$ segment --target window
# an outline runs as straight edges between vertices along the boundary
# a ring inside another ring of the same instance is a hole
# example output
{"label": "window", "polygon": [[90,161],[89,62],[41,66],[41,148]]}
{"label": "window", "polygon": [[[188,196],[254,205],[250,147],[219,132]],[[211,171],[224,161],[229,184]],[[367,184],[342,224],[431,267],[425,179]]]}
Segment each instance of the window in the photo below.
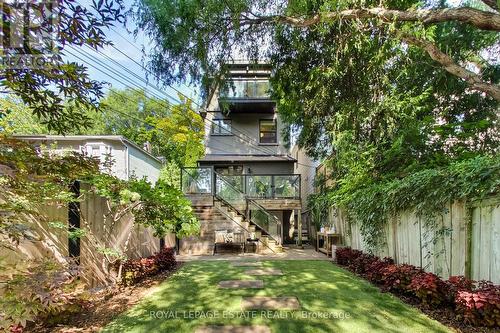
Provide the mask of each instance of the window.
{"label": "window", "polygon": [[262,143],[277,143],[277,127],[276,120],[272,120],[270,119],[268,120],[260,120],[259,127],[259,142]]}
{"label": "window", "polygon": [[215,119],[212,124],[211,133],[213,135],[232,135],[231,130],[231,120],[227,119]]}

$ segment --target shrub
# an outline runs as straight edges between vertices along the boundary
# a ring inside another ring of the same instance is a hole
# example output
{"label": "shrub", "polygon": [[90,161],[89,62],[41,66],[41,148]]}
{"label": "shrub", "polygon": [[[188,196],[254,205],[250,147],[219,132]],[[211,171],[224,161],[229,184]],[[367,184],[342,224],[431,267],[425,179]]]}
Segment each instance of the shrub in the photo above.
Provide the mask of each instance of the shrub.
{"label": "shrub", "polygon": [[353,249],[349,247],[338,247],[336,250],[336,259],[338,264],[340,265],[347,266],[351,264],[356,258],[363,254],[363,252],[358,250]]}
{"label": "shrub", "polygon": [[20,263],[18,269],[15,273],[8,269],[3,270],[4,266],[0,265],[0,331],[8,331],[21,332],[28,322],[34,321],[36,318],[55,317],[74,306],[78,305],[78,283],[79,269],[72,263],[62,265],[51,258],[44,258],[39,260],[34,260]]}
{"label": "shrub", "polygon": [[438,306],[445,302],[449,300],[448,295],[448,285],[436,275],[432,273],[425,272],[421,272],[414,276],[408,288],[424,305],[429,306]]}
{"label": "shrub", "polygon": [[173,269],[176,265],[176,262],[173,248],[163,248],[160,252],[156,254],[154,258],[155,262],[156,265],[159,270],[160,271],[164,271]]}
{"label": "shrub", "polygon": [[407,293],[412,280],[415,276],[424,271],[414,266],[406,264],[400,265],[390,264],[385,267],[381,269],[381,284],[383,285],[384,289],[393,292]]}
{"label": "shrub", "polygon": [[378,260],[372,262],[367,266],[365,276],[367,279],[373,283],[380,284],[382,283],[382,272],[387,266],[395,264],[392,258],[385,257],[383,260],[378,259]]}
{"label": "shrub", "polygon": [[459,290],[456,295],[455,299],[456,313],[467,323],[468,323],[480,326],[490,326],[488,327],[500,326],[500,286],[496,286],[488,282],[479,282],[478,289],[473,291]]}
{"label": "shrub", "polygon": [[122,283],[126,285],[132,285],[142,280],[147,277],[152,276],[162,271],[169,270],[175,267],[176,262],[175,260],[173,248],[163,248],[160,252],[146,258],[130,259],[125,261],[122,266]]}
{"label": "shrub", "polygon": [[358,256],[353,260],[352,261],[348,268],[352,271],[358,274],[364,275],[367,271],[369,266],[374,262],[379,261],[379,258],[375,256],[367,254],[362,253],[362,254]]}

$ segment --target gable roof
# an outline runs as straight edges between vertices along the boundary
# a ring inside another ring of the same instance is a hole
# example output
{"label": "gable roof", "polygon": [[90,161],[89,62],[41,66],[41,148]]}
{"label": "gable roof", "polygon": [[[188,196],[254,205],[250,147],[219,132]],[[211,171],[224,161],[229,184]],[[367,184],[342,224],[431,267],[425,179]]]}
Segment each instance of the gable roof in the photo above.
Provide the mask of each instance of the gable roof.
{"label": "gable roof", "polygon": [[13,135],[15,138],[23,140],[36,140],[59,141],[77,141],[100,140],[106,140],[111,141],[120,142],[126,146],[128,145],[137,149],[149,157],[162,164],[163,162],[158,158],[153,155],[142,148],[137,144],[120,135],[66,135],[68,136],[60,135]]}

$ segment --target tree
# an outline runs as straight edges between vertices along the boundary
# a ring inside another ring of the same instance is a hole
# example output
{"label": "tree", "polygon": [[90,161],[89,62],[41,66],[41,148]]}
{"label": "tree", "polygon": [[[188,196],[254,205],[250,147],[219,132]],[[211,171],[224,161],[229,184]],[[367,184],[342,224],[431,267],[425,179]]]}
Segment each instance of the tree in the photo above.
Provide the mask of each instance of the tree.
{"label": "tree", "polygon": [[[73,111],[86,114],[89,119],[88,128],[70,130],[65,134],[98,135],[122,135],[142,147],[147,141],[151,145],[152,153],[163,158],[177,167],[185,165],[193,166],[203,154],[204,124],[202,119],[192,108],[191,101],[181,98],[181,104],[177,105],[170,104],[167,100],[149,96],[144,90],[128,88],[124,90],[111,89],[100,103],[100,111]],[[23,134],[52,134],[57,132],[51,131],[34,116],[28,106],[16,98],[9,97],[0,100],[0,107],[6,113],[0,120],[0,127],[8,133]],[[72,108],[72,104],[65,107]]]}
{"label": "tree", "polygon": [[[423,50],[439,65],[449,73],[468,83],[470,88],[483,92],[500,102],[500,88],[496,80],[489,75],[490,64],[480,57],[481,51],[468,54],[465,59],[454,57],[453,53],[434,42],[435,30],[445,25],[452,25],[460,29],[470,28],[473,33],[497,37],[500,30],[500,16],[498,4],[490,0],[457,8],[451,7],[444,2],[390,1],[374,1],[362,2],[349,0],[337,1],[314,1],[304,0],[276,2],[264,0],[258,1],[240,0],[228,2],[206,1],[137,0],[133,11],[140,28],[146,30],[157,46],[151,58],[150,67],[162,78],[168,81],[190,77],[194,80],[202,80],[205,85],[223,70],[223,65],[234,57],[245,55],[253,59],[263,56],[277,55],[276,43],[276,32],[287,28],[296,28],[297,32],[303,33],[336,27],[347,27],[369,36],[382,32],[386,37],[396,41],[400,45],[409,45]],[[329,39],[328,43],[335,44],[341,34],[342,29]],[[478,70],[471,70],[467,62],[481,63]]]}
{"label": "tree", "polygon": [[[6,93],[12,93],[23,101],[30,109],[49,129],[61,133],[88,125],[89,115],[78,111],[82,109],[98,111],[99,99],[103,96],[102,83],[89,78],[85,67],[73,62],[64,61],[62,57],[66,48],[85,45],[97,49],[109,44],[103,29],[112,26],[114,22],[122,22],[124,18],[122,1],[99,0],[84,8],[74,0],[58,0],[53,2],[1,2],[0,11],[3,19],[1,29],[3,46],[1,55],[2,59],[0,66],[0,85]],[[21,37],[21,43],[17,43],[15,37]],[[67,107],[68,103],[74,107]]]}

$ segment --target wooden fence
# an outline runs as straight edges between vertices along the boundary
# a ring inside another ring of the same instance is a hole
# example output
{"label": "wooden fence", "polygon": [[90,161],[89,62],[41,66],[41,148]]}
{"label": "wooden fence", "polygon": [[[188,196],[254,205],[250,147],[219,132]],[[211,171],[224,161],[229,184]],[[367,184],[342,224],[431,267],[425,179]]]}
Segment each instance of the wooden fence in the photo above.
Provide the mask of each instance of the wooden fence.
{"label": "wooden fence", "polygon": [[[151,229],[135,224],[133,215],[129,213],[119,216],[115,221],[111,215],[107,200],[89,192],[80,204],[80,228],[86,233],[79,240],[80,255],[79,260],[83,278],[90,287],[104,285],[114,281],[116,275],[110,262],[117,258],[112,256],[108,250],[112,249],[125,254],[127,258],[137,258],[151,255],[160,250],[160,242],[158,238],[154,237]],[[68,229],[59,227],[68,225],[68,206],[43,206],[38,209],[43,218],[38,218],[28,215],[23,216],[23,221],[26,221],[33,235],[34,240],[24,240],[17,246],[16,251],[0,250],[0,256],[12,262],[29,259],[37,259],[49,256],[61,262],[68,260],[69,252],[69,246]]]}
{"label": "wooden fence", "polygon": [[[423,268],[444,278],[455,275],[464,275],[476,280],[489,280],[495,283],[500,283],[500,197],[496,197],[466,205],[462,202],[454,202],[443,208],[443,213],[437,218],[437,227],[431,227],[426,224],[423,218],[419,218],[415,212],[404,212],[390,219],[385,228],[384,246],[376,250],[375,254],[381,257],[387,256],[393,258],[398,263],[407,263]],[[356,249],[367,250],[358,225],[355,221],[348,223],[344,212],[339,209],[331,209],[330,214],[330,223],[334,223],[338,231],[342,236],[344,244]]]}

